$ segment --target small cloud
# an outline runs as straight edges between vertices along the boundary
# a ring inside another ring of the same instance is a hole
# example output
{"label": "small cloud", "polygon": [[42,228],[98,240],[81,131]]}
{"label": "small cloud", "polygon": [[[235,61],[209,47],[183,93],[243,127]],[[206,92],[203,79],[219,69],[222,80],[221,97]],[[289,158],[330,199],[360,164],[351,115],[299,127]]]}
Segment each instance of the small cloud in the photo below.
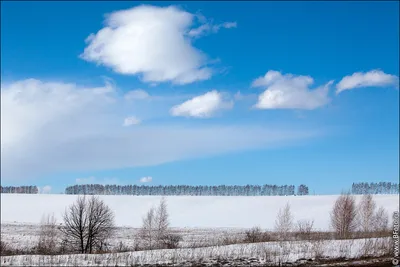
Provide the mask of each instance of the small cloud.
{"label": "small cloud", "polygon": [[148,176],[149,177],[142,177],[139,181],[142,183],[147,183],[152,182],[152,177]]}
{"label": "small cloud", "polygon": [[174,116],[194,117],[201,118],[206,118],[210,117],[219,110],[224,109],[228,109],[233,107],[233,101],[225,101],[223,95],[215,90],[208,92],[203,95],[197,96],[179,105],[174,106],[170,111],[171,115]]}
{"label": "small cloud", "polygon": [[260,77],[253,81],[252,87],[266,87],[266,90],[258,97],[258,101],[254,108],[263,109],[299,109],[312,110],[326,105],[330,100],[328,96],[329,89],[333,82],[333,80],[320,87],[313,89],[309,88],[314,82],[313,78],[309,76],[305,76],[289,74],[282,75],[279,71],[270,70],[262,77]]}
{"label": "small cloud", "polygon": [[40,189],[40,193],[43,194],[49,194],[51,192],[52,188],[51,186],[47,185],[45,186],[44,187]]}
{"label": "small cloud", "polygon": [[146,91],[141,89],[136,89],[138,90],[134,90],[130,91],[124,95],[124,98],[127,100],[142,100],[150,98],[150,96]]}
{"label": "small cloud", "polygon": [[137,125],[141,123],[141,120],[140,120],[134,116],[131,116],[124,119],[124,121],[123,126],[127,127],[128,126]]}
{"label": "small cloud", "polygon": [[337,90],[336,93],[337,94],[341,93],[342,91],[365,87],[379,87],[392,86],[398,88],[399,84],[399,77],[394,75],[384,73],[383,71],[375,69],[365,73],[361,72],[356,72],[351,75],[343,77],[341,81],[336,85]]}

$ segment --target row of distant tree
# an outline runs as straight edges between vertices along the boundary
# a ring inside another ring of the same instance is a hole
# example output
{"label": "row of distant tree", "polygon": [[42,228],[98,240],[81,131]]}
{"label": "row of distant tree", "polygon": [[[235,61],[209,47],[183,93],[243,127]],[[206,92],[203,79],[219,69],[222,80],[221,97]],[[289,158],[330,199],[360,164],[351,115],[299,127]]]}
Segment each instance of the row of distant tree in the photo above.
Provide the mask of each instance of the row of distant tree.
{"label": "row of distant tree", "polygon": [[66,194],[77,194],[100,195],[141,195],[174,196],[184,195],[195,196],[263,196],[286,195],[309,195],[309,190],[307,186],[303,184],[297,187],[297,192],[294,185],[285,185],[281,186],[275,185],[249,185],[241,186],[237,185],[231,186],[226,185],[212,186],[201,186],[179,185],[158,186],[136,185],[111,185],[89,184],[85,184],[81,185],[68,186],[65,191]]}
{"label": "row of distant tree", "polygon": [[353,183],[352,186],[352,194],[399,194],[399,183],[383,182],[375,183],[371,182],[373,183]]}
{"label": "row of distant tree", "polygon": [[[171,185],[166,186],[130,185],[111,185],[89,184],[78,185],[70,186],[65,189],[65,194],[72,194],[76,195],[80,194],[97,195],[162,195],[166,196],[181,195],[204,196],[271,196],[294,195],[309,195],[309,188],[303,184],[299,185],[296,190],[295,185],[284,185],[280,186],[276,185],[248,185],[242,186],[236,185],[232,186],[228,185],[210,186]],[[379,182],[377,183],[353,183],[351,190],[352,194],[399,194],[399,183]],[[38,186],[0,186],[0,193],[35,194],[39,193]]]}
{"label": "row of distant tree", "polygon": [[0,192],[3,193],[11,193],[28,194],[36,194],[40,191],[39,190],[37,186],[0,186]]}

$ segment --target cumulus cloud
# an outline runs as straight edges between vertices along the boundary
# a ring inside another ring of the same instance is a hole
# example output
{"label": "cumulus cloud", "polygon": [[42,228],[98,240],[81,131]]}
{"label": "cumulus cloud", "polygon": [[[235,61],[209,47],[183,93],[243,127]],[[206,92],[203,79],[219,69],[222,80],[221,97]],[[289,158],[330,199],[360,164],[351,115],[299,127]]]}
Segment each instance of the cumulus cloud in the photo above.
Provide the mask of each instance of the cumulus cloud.
{"label": "cumulus cloud", "polygon": [[[113,12],[107,16],[104,27],[95,34],[91,34],[86,40],[87,46],[81,56],[85,60],[109,67],[117,73],[129,75],[141,75],[144,82],[165,82],[170,81],[176,84],[185,84],[208,79],[212,76],[212,69],[207,66],[209,62],[206,55],[192,45],[191,39],[194,34],[189,34],[192,29],[195,16],[174,6],[164,7],[158,7],[146,5],[142,5],[130,9]],[[218,27],[233,28],[231,23],[219,25]]]}
{"label": "cumulus cloud", "polygon": [[314,82],[313,78],[309,76],[305,76],[289,74],[282,75],[279,71],[270,70],[262,77],[260,77],[253,81],[252,86],[255,87],[265,87],[266,89],[263,93],[259,95],[257,104],[254,106],[259,109],[299,109],[312,110],[326,105],[330,100],[328,96],[329,89],[333,82],[333,80],[322,86],[312,89],[310,87]]}
{"label": "cumulus cloud", "polygon": [[149,177],[142,177],[139,181],[142,183],[147,183],[152,182],[152,177],[148,176]]}
{"label": "cumulus cloud", "polygon": [[128,126],[137,125],[141,123],[141,120],[134,116],[131,116],[124,119],[123,127],[124,126]]}
{"label": "cumulus cloud", "polygon": [[341,81],[336,85],[337,90],[336,91],[336,95],[343,91],[357,88],[368,87],[399,87],[399,77],[395,75],[387,74],[380,70],[372,70],[368,72],[356,72],[351,75],[343,77]]}
{"label": "cumulus cloud", "polygon": [[[98,87],[87,87],[70,83],[48,82],[31,79],[1,85],[1,181],[10,181],[32,179],[64,171],[96,171],[132,167],[157,165],[163,163],[251,149],[267,148],[271,146],[282,145],[321,135],[320,131],[292,127],[286,128],[277,127],[273,128],[260,125],[220,125],[179,125],[166,122],[159,125],[145,125],[129,128],[121,126],[121,117],[127,114],[124,96],[120,92],[108,84]],[[205,114],[211,111],[207,110],[199,112]]]}
{"label": "cumulus cloud", "polygon": [[214,90],[193,98],[171,108],[170,112],[172,116],[183,116],[188,117],[207,118],[212,116],[218,111],[222,109],[228,109],[233,107],[233,101],[224,100],[223,95],[215,90]]}

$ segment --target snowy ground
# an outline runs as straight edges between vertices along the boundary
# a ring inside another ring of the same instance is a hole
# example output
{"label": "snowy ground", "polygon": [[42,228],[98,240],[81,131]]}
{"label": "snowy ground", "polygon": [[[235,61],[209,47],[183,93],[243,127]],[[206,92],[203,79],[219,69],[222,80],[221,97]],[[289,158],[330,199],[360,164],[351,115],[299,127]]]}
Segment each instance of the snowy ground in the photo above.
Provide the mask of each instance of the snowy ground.
{"label": "snowy ground", "polygon": [[[227,237],[231,238],[233,237],[244,239],[246,229],[238,228],[172,228],[172,233],[178,233],[184,238],[180,243],[180,247],[198,247],[216,245],[222,243],[224,238]],[[13,223],[1,223],[1,240],[6,242],[25,251],[27,251],[34,247],[37,243],[39,238],[39,232],[40,228],[39,224]],[[114,251],[120,245],[120,241],[127,248],[133,250],[135,243],[135,237],[138,232],[138,228],[124,227],[117,227],[113,238],[108,241],[109,248]],[[59,240],[61,243],[61,236],[59,236]]]}
{"label": "snowy ground", "polygon": [[144,264],[148,264],[154,266],[154,264],[165,264],[165,266],[190,266],[195,263],[202,266],[265,266],[268,264],[275,266],[279,263],[284,265],[290,263],[295,266],[306,263],[309,267],[313,262],[317,262],[322,259],[350,259],[359,258],[371,254],[378,257],[384,253],[391,244],[389,238],[376,239],[340,240],[318,241],[307,242],[303,241],[258,243],[235,245],[204,247],[206,248],[159,250],[119,253],[106,254],[46,256],[38,255],[33,255],[1,257],[1,266],[65,266],[135,266]]}
{"label": "snowy ground", "polygon": [[[337,196],[332,194],[324,196],[294,196],[232,197],[224,196],[217,197],[173,196],[167,197],[171,226],[182,228],[219,228],[224,227],[247,228],[258,226],[268,229],[273,228],[277,212],[288,202],[291,206],[295,221],[302,219],[314,219],[314,228],[326,231],[329,227],[329,213]],[[53,213],[60,223],[66,207],[74,202],[77,196],[73,195],[48,195],[40,194],[36,195],[20,194],[1,194],[1,223],[39,223],[43,214]],[[143,215],[153,206],[158,204],[160,197],[150,196],[100,196],[115,213],[116,222],[117,226],[140,227]],[[379,206],[383,206],[390,214],[398,209],[399,195],[377,195],[373,197]]]}
{"label": "snowy ground", "polygon": [[[375,257],[380,255],[388,239],[331,240],[306,242],[293,241],[280,243],[274,242],[251,244],[242,244],[222,246],[220,242],[225,236],[243,238],[245,229],[257,226],[272,230],[278,210],[289,202],[295,221],[303,219],[313,219],[315,230],[329,230],[329,213],[337,196],[334,196],[290,196],[246,197],[197,197],[181,196],[167,197],[168,207],[172,229],[183,236],[180,249],[88,255],[32,256],[21,256],[1,257],[1,266],[17,265],[78,266],[86,265],[103,266],[113,265],[128,266],[135,264],[145,264],[166,263],[181,266],[195,262],[202,262],[206,266],[259,266],[266,263],[289,262],[299,264],[303,261],[322,257],[337,258],[356,258],[365,254],[368,248]],[[62,214],[66,207],[74,202],[77,196],[69,195],[45,195],[1,194],[1,228],[2,240],[21,248],[32,248],[37,241],[40,220],[44,214],[54,214],[60,224],[62,221]],[[158,204],[161,197],[139,196],[100,196],[115,213],[117,228],[116,235],[111,241],[111,246],[115,247],[121,242],[130,249],[134,246],[134,239],[143,216],[151,207]],[[376,195],[377,207],[382,206],[391,214],[398,209],[399,195]],[[208,247],[194,248],[203,246],[208,244]]]}

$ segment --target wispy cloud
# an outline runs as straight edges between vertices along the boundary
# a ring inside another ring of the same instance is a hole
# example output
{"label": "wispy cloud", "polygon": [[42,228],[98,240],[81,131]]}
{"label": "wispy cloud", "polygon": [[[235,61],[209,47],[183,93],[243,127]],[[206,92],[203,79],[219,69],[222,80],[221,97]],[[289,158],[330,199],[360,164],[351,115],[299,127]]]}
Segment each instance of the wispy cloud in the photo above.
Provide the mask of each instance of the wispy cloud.
{"label": "wispy cloud", "polygon": [[309,76],[296,75],[290,74],[283,74],[278,71],[270,70],[262,77],[260,77],[253,81],[252,86],[255,87],[266,87],[265,91],[259,95],[258,101],[254,108],[263,109],[299,109],[312,110],[326,105],[330,100],[328,96],[329,89],[333,82],[331,81],[322,86],[312,89],[310,87],[314,82],[313,78]]}
{"label": "wispy cloud", "polygon": [[199,37],[212,33],[216,33],[222,28],[228,29],[237,27],[237,23],[235,22],[227,22],[220,24],[213,25],[211,22],[207,22],[209,23],[203,24],[197,28],[191,29],[188,34],[189,36],[194,37]]}
{"label": "wispy cloud", "polygon": [[[119,95],[117,90],[108,84],[98,87],[89,87],[59,82],[47,82],[31,79],[16,82],[1,86],[1,175],[2,181],[33,179],[43,175],[65,171],[91,171],[143,166],[150,166],[175,161],[245,150],[267,148],[271,146],[284,145],[320,135],[322,133],[313,129],[290,127],[266,127],[260,124],[209,125],[205,123],[201,125],[163,123],[159,125],[141,125],[141,127],[121,127],[121,120],[127,116],[124,95]],[[211,114],[221,102],[215,100],[209,109],[197,111],[189,114]],[[148,110],[152,110],[153,106],[149,103]]]}
{"label": "wispy cloud", "polygon": [[336,95],[346,90],[349,90],[357,88],[368,87],[399,87],[399,77],[395,75],[387,74],[380,70],[372,70],[368,72],[356,72],[351,75],[343,77],[341,81],[336,85],[337,90],[336,91]]}

